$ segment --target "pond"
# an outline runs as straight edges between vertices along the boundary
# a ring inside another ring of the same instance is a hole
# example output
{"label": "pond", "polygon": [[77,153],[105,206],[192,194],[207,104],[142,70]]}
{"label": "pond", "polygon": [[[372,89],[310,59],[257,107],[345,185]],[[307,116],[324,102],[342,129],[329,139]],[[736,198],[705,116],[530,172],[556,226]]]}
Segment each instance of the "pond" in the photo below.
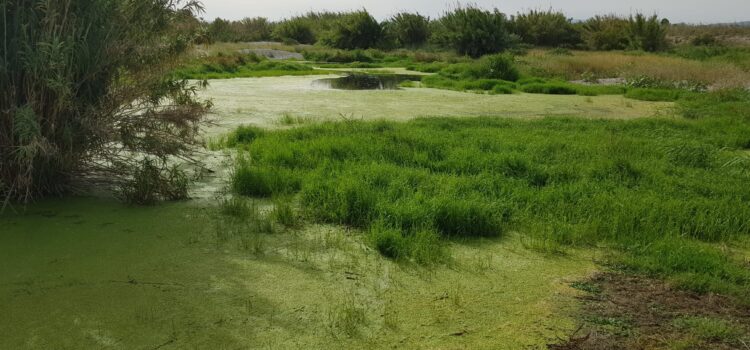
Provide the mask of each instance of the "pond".
{"label": "pond", "polygon": [[420,81],[422,76],[416,75],[394,74],[350,74],[346,76],[338,78],[332,78],[316,80],[312,83],[316,86],[333,89],[342,90],[397,90],[402,82],[407,81]]}

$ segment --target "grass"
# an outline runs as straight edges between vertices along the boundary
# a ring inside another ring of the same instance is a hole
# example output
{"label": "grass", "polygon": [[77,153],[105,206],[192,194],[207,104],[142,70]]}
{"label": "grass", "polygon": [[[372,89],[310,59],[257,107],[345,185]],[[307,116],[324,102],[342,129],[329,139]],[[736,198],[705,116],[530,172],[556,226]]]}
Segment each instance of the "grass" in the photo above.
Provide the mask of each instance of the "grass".
{"label": "grass", "polygon": [[674,102],[686,96],[690,96],[685,91],[676,89],[667,89],[645,88],[634,88],[629,90],[625,93],[625,97],[644,101],[653,101]]}
{"label": "grass", "polygon": [[326,75],[332,72],[316,69],[309,65],[291,61],[276,61],[261,59],[253,55],[235,55],[233,56],[218,56],[199,59],[173,71],[173,75],[180,79],[219,79],[242,78],[266,77],[289,76],[320,75]]}
{"label": "grass", "polygon": [[[233,182],[241,194],[269,196],[299,192],[302,207],[316,221],[368,229],[376,248],[385,255],[398,258],[416,259],[423,246],[439,246],[440,240],[422,238],[468,239],[499,236],[516,229],[545,243],[551,251],[557,246],[611,245],[626,254],[618,262],[636,271],[671,278],[683,286],[698,291],[716,291],[746,296],[750,273],[739,266],[735,258],[712,245],[717,242],[730,243],[750,234],[750,193],[745,185],[750,178],[743,165],[723,166],[736,157],[750,129],[746,114],[729,114],[695,120],[648,119],[629,121],[586,120],[560,118],[525,121],[485,118],[463,119],[420,119],[402,124],[382,121],[330,123],[268,133],[249,144],[251,157],[237,162]],[[746,107],[750,101],[741,95],[723,92],[710,95],[716,104],[733,103]],[[679,106],[686,112],[696,107],[687,101]]]}
{"label": "grass", "polygon": [[527,56],[518,57],[520,71],[527,76],[536,76],[554,79],[577,80],[583,77],[608,78],[633,78],[645,76],[664,81],[675,82],[695,82],[710,86],[727,88],[744,86],[750,79],[750,74],[740,60],[725,61],[713,60],[702,61],[674,56],[641,53],[621,52],[586,52],[574,51],[571,56],[557,55],[549,55],[543,50],[531,50]]}
{"label": "grass", "polygon": [[732,343],[736,343],[746,331],[740,326],[728,321],[720,319],[708,317],[700,317],[692,316],[690,317],[681,317],[674,320],[673,326],[693,336],[705,341],[718,341]]}
{"label": "grass", "polygon": [[[626,93],[628,89],[624,86],[616,85],[612,86],[602,85],[588,85],[572,83],[566,81],[533,77],[520,78],[515,68],[511,73],[505,74],[512,80],[505,80],[491,77],[488,71],[494,71],[491,69],[487,69],[488,63],[482,60],[471,62],[446,65],[437,70],[437,74],[422,77],[422,86],[426,87],[459,91],[485,91],[495,94],[510,94],[516,91],[537,94],[594,96],[603,95],[618,95]],[[423,67],[413,67],[413,69],[422,70]],[[427,66],[428,71],[433,66]]]}

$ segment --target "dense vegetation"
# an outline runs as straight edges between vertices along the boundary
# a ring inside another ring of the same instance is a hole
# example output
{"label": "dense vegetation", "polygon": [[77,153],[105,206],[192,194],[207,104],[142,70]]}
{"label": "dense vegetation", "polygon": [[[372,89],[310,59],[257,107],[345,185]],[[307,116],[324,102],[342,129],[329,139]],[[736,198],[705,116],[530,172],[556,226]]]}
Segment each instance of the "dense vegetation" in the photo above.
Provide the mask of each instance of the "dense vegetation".
{"label": "dense vegetation", "polygon": [[348,225],[368,231],[375,247],[387,256],[429,263],[445,259],[439,238],[495,237],[519,230],[531,247],[550,252],[564,251],[566,246],[609,245],[625,253],[613,261],[630,269],[670,278],[684,287],[699,291],[717,291],[747,297],[750,273],[731,257],[708,243],[730,243],[750,233],[750,193],[745,185],[750,178],[750,163],[743,151],[750,147],[750,94],[737,90],[707,94],[678,103],[685,120],[649,119],[626,121],[551,119],[528,121],[483,118],[473,119],[422,119],[403,124],[388,122],[357,122],[329,123],[269,133],[250,128],[239,130],[230,138],[244,150],[236,163],[232,183],[236,193],[252,196],[286,196],[297,193],[308,215],[317,221]]}
{"label": "dense vegetation", "polygon": [[[484,54],[500,52],[508,48],[523,45],[599,50],[626,50],[663,51],[669,48],[670,40],[678,43],[692,42],[700,45],[720,42],[733,32],[732,27],[672,25],[668,20],[639,13],[626,17],[611,15],[596,16],[583,22],[575,22],[562,12],[550,10],[533,10],[508,17],[496,9],[491,11],[474,6],[458,6],[433,19],[417,14],[403,12],[379,23],[365,10],[346,13],[328,12],[312,12],[274,23],[262,18],[248,18],[238,21],[227,21],[220,18],[205,24],[208,41],[255,41],[276,40],[290,43],[313,44],[318,43],[340,48],[375,48],[384,49],[426,47],[447,49],[477,57]],[[747,31],[741,28],[736,32],[743,33]]]}
{"label": "dense vegetation", "polygon": [[37,196],[63,193],[76,183],[104,182],[116,186],[122,196],[129,201],[148,203],[160,198],[181,198],[187,195],[187,177],[170,160],[189,156],[203,115],[208,106],[194,99],[194,90],[184,81],[169,79],[165,75],[196,33],[189,30],[194,12],[200,10],[199,3],[149,0],[116,1],[108,0],[46,2],[44,6],[33,0],[15,1],[1,0],[2,24],[5,39],[0,56],[0,197],[25,201]]}

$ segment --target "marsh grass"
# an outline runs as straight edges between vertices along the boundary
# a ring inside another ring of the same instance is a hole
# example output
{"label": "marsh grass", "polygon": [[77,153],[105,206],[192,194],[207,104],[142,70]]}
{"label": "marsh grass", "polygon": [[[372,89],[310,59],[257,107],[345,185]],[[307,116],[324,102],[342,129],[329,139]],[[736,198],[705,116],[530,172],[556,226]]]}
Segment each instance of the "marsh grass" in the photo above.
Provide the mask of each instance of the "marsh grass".
{"label": "marsh grass", "polygon": [[285,126],[291,126],[300,125],[308,123],[312,121],[312,119],[308,117],[298,116],[289,113],[285,113],[278,119],[278,124]]}
{"label": "marsh grass", "polygon": [[665,81],[674,82],[699,82],[703,84],[722,88],[743,87],[750,79],[750,74],[747,69],[736,62],[743,62],[742,60],[726,61],[701,61],[678,57],[654,54],[615,51],[607,52],[596,51],[588,52],[575,51],[571,56],[555,55],[548,55],[544,50],[532,50],[529,54],[518,58],[519,68],[523,74],[530,76],[539,76],[549,78],[561,78],[567,80],[576,80],[586,76],[592,76],[598,78],[629,78],[646,76]]}
{"label": "marsh grass", "polygon": [[297,228],[301,227],[303,223],[302,218],[292,203],[291,199],[287,198],[279,198],[274,201],[274,207],[271,213],[271,217],[278,223],[282,225],[287,228]]}
{"label": "marsh grass", "polygon": [[552,254],[564,253],[567,247],[611,246],[624,253],[617,263],[634,271],[671,278],[679,286],[698,291],[715,291],[747,296],[750,272],[739,265],[737,258],[714,243],[730,244],[750,234],[750,192],[748,172],[732,170],[743,165],[718,166],[736,158],[750,131],[746,109],[750,102],[742,93],[723,92],[708,94],[700,105],[692,101],[679,101],[679,109],[689,116],[697,116],[701,111],[728,104],[722,117],[710,114],[698,119],[644,119],[627,121],[554,118],[529,121],[486,118],[460,119],[441,118],[419,119],[407,123],[351,121],[336,123],[332,122],[267,133],[250,142],[251,153],[236,163],[233,181],[237,193],[254,196],[278,196],[297,192],[305,214],[317,222],[346,225],[367,231],[373,246],[386,257],[426,263],[445,261],[444,241],[499,237],[512,230],[523,232],[526,246]]}
{"label": "marsh grass", "polygon": [[273,220],[273,212],[267,213],[261,210],[257,201],[239,197],[221,199],[219,206],[219,212],[223,217],[216,218],[216,233],[219,243],[224,243],[233,238],[240,238],[242,247],[246,249],[258,243],[252,236],[259,234],[272,234],[276,232],[276,227]]}
{"label": "marsh grass", "polygon": [[360,333],[360,329],[367,323],[367,311],[365,307],[353,292],[349,292],[342,300],[340,304],[328,310],[326,318],[328,328],[332,336],[337,337],[341,335],[351,338],[356,336]]}
{"label": "marsh grass", "polygon": [[229,55],[219,54],[221,55],[207,57],[198,59],[191,63],[186,64],[172,72],[173,76],[182,79],[197,79],[195,80],[263,77],[289,76],[308,75],[323,75],[330,74],[331,71],[319,70],[309,65],[292,61],[275,61],[258,58],[256,55],[245,55],[235,54]]}

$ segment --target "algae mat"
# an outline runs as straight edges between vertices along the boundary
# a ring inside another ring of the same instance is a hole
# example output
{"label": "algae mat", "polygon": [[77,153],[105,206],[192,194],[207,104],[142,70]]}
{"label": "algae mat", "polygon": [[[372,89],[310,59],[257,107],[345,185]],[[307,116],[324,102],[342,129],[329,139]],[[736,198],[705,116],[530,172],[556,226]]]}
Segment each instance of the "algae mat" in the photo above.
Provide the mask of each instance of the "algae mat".
{"label": "algae mat", "polygon": [[439,116],[471,117],[488,116],[530,118],[552,116],[573,116],[585,118],[618,118],[625,119],[669,114],[672,103],[638,101],[619,96],[598,96],[594,97],[529,94],[493,95],[423,88],[409,88],[397,90],[346,91],[315,87],[314,80],[335,77],[331,76],[271,77],[263,78],[243,78],[220,80],[211,80],[209,88],[201,93],[201,97],[213,99],[215,106],[214,112],[219,125],[228,128],[242,124],[252,124],[272,127],[278,123],[279,117],[285,114],[322,120],[341,120],[345,118],[405,120],[418,117]]}
{"label": "algae mat", "polygon": [[266,236],[242,229],[237,236],[227,235],[223,221],[210,206],[203,208],[192,202],[137,209],[106,200],[80,198],[34,204],[23,213],[0,215],[0,347],[4,349],[298,349],[373,348],[454,349],[541,348],[557,336],[566,336],[574,327],[569,311],[575,304],[570,283],[591,273],[595,269],[590,256],[547,257],[526,250],[517,238],[451,243],[454,263],[432,269],[394,263],[373,252],[362,240],[362,233],[332,227],[313,226]]}

